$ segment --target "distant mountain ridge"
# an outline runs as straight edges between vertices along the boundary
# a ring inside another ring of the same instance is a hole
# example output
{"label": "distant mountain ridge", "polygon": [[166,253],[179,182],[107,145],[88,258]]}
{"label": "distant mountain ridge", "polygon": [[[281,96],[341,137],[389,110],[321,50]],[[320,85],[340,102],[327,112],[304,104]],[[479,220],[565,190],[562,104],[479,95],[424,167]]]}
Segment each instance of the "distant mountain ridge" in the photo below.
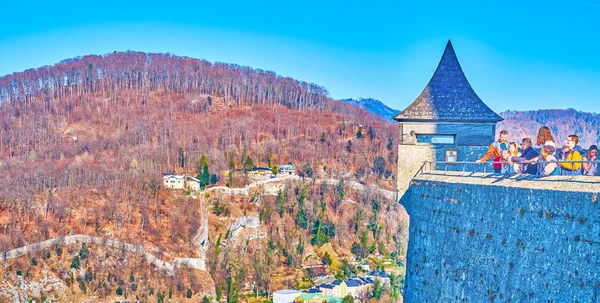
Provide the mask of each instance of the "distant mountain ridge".
{"label": "distant mountain ridge", "polygon": [[[551,129],[554,137],[558,144],[562,144],[570,134],[577,134],[580,138],[579,145],[586,149],[591,145],[600,143],[600,114],[584,112],[571,109],[548,109],[524,111],[509,110],[498,114],[505,120],[497,124],[497,132],[503,129],[509,130],[511,141],[518,141],[529,136],[534,142],[540,127],[545,125]],[[380,116],[390,122],[400,111],[391,108],[378,100],[370,98],[360,98],[358,99],[342,99],[342,102],[355,106],[366,109],[370,112]]]}
{"label": "distant mountain ridge", "polygon": [[584,112],[573,109],[542,109],[544,110],[521,111],[505,111],[498,114],[506,120],[497,124],[497,131],[504,129],[508,130],[511,140],[516,141],[526,137],[530,138],[535,142],[539,128],[544,125],[550,128],[555,139],[558,144],[564,143],[569,135],[576,134],[580,139],[579,145],[586,149],[593,144],[597,145],[600,141],[600,114]]}
{"label": "distant mountain ridge", "polygon": [[374,114],[378,115],[382,117],[388,121],[391,121],[395,115],[396,115],[401,111],[391,108],[380,101],[375,99],[369,98],[364,98],[354,99],[348,98],[350,99],[342,99],[343,102],[351,105],[366,109],[370,112]]}

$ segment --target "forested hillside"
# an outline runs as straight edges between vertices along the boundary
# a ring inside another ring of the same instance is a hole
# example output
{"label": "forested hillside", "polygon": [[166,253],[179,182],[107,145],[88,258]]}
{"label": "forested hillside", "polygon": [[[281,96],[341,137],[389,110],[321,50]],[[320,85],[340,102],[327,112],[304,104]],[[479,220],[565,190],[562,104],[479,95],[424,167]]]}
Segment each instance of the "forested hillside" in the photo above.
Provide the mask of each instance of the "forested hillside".
{"label": "forested hillside", "polygon": [[[204,173],[217,185],[243,186],[249,180],[239,176],[232,181],[220,172],[226,169],[242,172],[255,167],[291,163],[298,167],[298,173],[306,177],[354,180],[393,190],[395,182],[397,131],[395,126],[362,109],[329,98],[326,90],[320,86],[282,77],[268,71],[169,55],[129,52],[69,59],[58,64],[0,77],[0,172],[4,177],[0,179],[0,252],[58,236],[82,234],[106,237],[158,250],[162,259],[195,255],[192,239],[201,225],[201,202],[186,195],[165,190],[161,178],[166,171],[178,171],[193,175]],[[270,276],[268,281],[251,282],[258,269],[246,268],[242,275],[239,264],[251,265],[250,254],[225,249],[229,215],[260,217],[263,231],[270,237],[249,246],[251,251],[268,252],[274,256],[267,267],[282,272],[293,270],[310,253],[321,258],[321,245],[332,245],[332,255],[350,255],[364,257],[377,252],[397,259],[406,239],[395,236],[403,230],[401,209],[394,203],[370,194],[347,190],[343,182],[334,189],[327,186],[288,184],[284,192],[287,203],[266,197],[256,204],[260,191],[252,198],[203,196],[210,210],[210,265],[213,282],[200,285],[189,277],[166,280],[148,276],[128,278],[130,268],[120,268],[120,276],[95,269],[94,260],[110,254],[102,248],[92,247],[88,266],[94,273],[89,277],[81,270],[81,278],[67,274],[70,259],[43,260],[44,267],[34,266],[26,259],[7,264],[6,279],[17,280],[15,268],[39,270],[26,279],[40,278],[42,269],[52,271],[72,285],[76,279],[80,288],[71,288],[72,298],[85,293],[102,298],[118,294],[117,288],[136,296],[156,299],[162,288],[162,298],[169,287],[176,290],[175,296],[186,296],[188,287],[193,292],[216,293],[232,298],[252,283],[262,291],[269,291],[271,286],[290,286],[292,281]],[[142,289],[131,286],[141,280],[149,286]],[[329,226],[325,235],[315,229],[323,224]],[[295,241],[306,244],[306,249],[299,250]],[[390,225],[388,216],[401,220]],[[308,274],[299,270],[299,279]],[[293,219],[298,216],[306,219],[299,222]],[[276,227],[285,223],[285,231]],[[336,269],[344,273],[340,264]]]}
{"label": "forested hillside", "polygon": [[600,143],[600,114],[577,111],[573,109],[562,110],[556,109],[550,110],[520,111],[507,111],[499,114],[506,120],[499,123],[497,127],[498,132],[503,129],[508,129],[511,140],[517,141],[526,137],[530,137],[534,142],[540,127],[544,125],[549,127],[558,143],[561,144],[566,141],[568,136],[572,134],[577,134],[580,138],[580,145],[586,149],[591,145]]}

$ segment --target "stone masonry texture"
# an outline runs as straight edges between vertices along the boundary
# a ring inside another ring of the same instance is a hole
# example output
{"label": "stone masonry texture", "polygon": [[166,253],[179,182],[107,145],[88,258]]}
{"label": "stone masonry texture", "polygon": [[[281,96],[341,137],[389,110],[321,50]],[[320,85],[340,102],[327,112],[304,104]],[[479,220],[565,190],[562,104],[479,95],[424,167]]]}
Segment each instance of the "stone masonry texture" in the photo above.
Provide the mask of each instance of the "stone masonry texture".
{"label": "stone masonry texture", "polygon": [[481,174],[450,172],[417,175],[400,201],[405,206],[410,218],[410,230],[407,260],[406,286],[404,297],[405,302],[600,302],[600,179],[592,177],[553,177],[541,179],[522,177],[504,178]]}

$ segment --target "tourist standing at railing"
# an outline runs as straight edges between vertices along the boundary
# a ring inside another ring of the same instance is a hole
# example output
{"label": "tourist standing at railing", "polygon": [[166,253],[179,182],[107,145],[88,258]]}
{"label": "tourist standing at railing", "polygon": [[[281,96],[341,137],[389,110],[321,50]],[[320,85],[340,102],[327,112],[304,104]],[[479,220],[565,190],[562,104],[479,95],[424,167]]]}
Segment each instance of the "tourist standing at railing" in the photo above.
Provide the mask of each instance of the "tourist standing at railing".
{"label": "tourist standing at railing", "polygon": [[515,174],[520,174],[521,172],[521,164],[514,163],[511,158],[514,156],[520,157],[521,155],[518,148],[516,143],[514,142],[510,142],[509,145],[509,149],[510,155],[507,160],[507,161],[512,167]]}
{"label": "tourist standing at railing", "polygon": [[493,158],[493,168],[496,174],[501,173],[502,169],[502,150],[509,148],[508,141],[508,130],[502,130],[499,135],[499,139],[491,144],[488,150],[485,155],[475,162],[479,164],[487,161],[491,158]]}
{"label": "tourist standing at railing", "polygon": [[557,159],[554,155],[557,149],[552,145],[548,144],[543,146],[540,153],[542,162],[540,168],[540,175],[545,176],[549,176],[554,174],[558,166]]}
{"label": "tourist standing at railing", "polygon": [[568,162],[558,163],[561,168],[561,175],[582,175],[581,167],[582,169],[582,162],[581,164],[582,158],[581,153],[573,148],[575,146],[571,140],[569,140],[563,144],[562,153],[561,151],[559,161],[570,161]]}
{"label": "tourist standing at railing", "polygon": [[[580,155],[584,155],[585,153],[583,149],[578,144],[579,138],[578,136],[573,134],[574,135],[569,135],[567,140],[566,143],[567,144],[569,145],[571,151],[572,150],[576,150]],[[563,154],[562,150],[559,154],[558,159],[565,158],[566,158],[566,155],[563,155]]]}
{"label": "tourist standing at railing", "polygon": [[522,156],[520,157],[513,156],[511,159],[512,162],[517,163],[521,165],[521,172],[526,174],[530,174],[534,175],[537,174],[538,167],[538,163],[531,163],[531,161],[539,156],[538,152],[532,147],[532,142],[530,138],[523,138],[521,145],[522,152]]}
{"label": "tourist standing at railing", "polygon": [[540,127],[536,141],[536,146],[538,146],[542,148],[543,146],[548,145],[554,146],[555,149],[556,147],[555,140],[551,133],[551,131],[547,126],[543,126],[541,127]]}
{"label": "tourist standing at railing", "polygon": [[[598,174],[598,163],[596,162],[594,163],[583,163],[583,174],[589,176],[594,176]],[[597,161],[597,157],[598,149],[596,145],[591,145],[587,152],[586,156],[584,157],[586,161]]]}
{"label": "tourist standing at railing", "polygon": [[501,173],[504,174],[510,174],[512,170],[512,163],[510,162],[511,154],[509,149],[507,149],[502,151],[502,168]]}

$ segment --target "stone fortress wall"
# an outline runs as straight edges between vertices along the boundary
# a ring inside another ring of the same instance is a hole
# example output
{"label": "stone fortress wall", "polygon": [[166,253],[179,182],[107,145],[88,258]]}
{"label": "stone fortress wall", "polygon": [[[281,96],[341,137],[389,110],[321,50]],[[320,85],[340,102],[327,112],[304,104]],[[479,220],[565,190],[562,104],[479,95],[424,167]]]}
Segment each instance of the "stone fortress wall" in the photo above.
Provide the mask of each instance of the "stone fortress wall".
{"label": "stone fortress wall", "polygon": [[600,177],[552,177],[541,180],[515,177],[510,178],[494,177],[484,174],[446,172],[417,175],[400,201],[405,206],[410,217],[410,233],[407,260],[405,302],[600,302]]}

